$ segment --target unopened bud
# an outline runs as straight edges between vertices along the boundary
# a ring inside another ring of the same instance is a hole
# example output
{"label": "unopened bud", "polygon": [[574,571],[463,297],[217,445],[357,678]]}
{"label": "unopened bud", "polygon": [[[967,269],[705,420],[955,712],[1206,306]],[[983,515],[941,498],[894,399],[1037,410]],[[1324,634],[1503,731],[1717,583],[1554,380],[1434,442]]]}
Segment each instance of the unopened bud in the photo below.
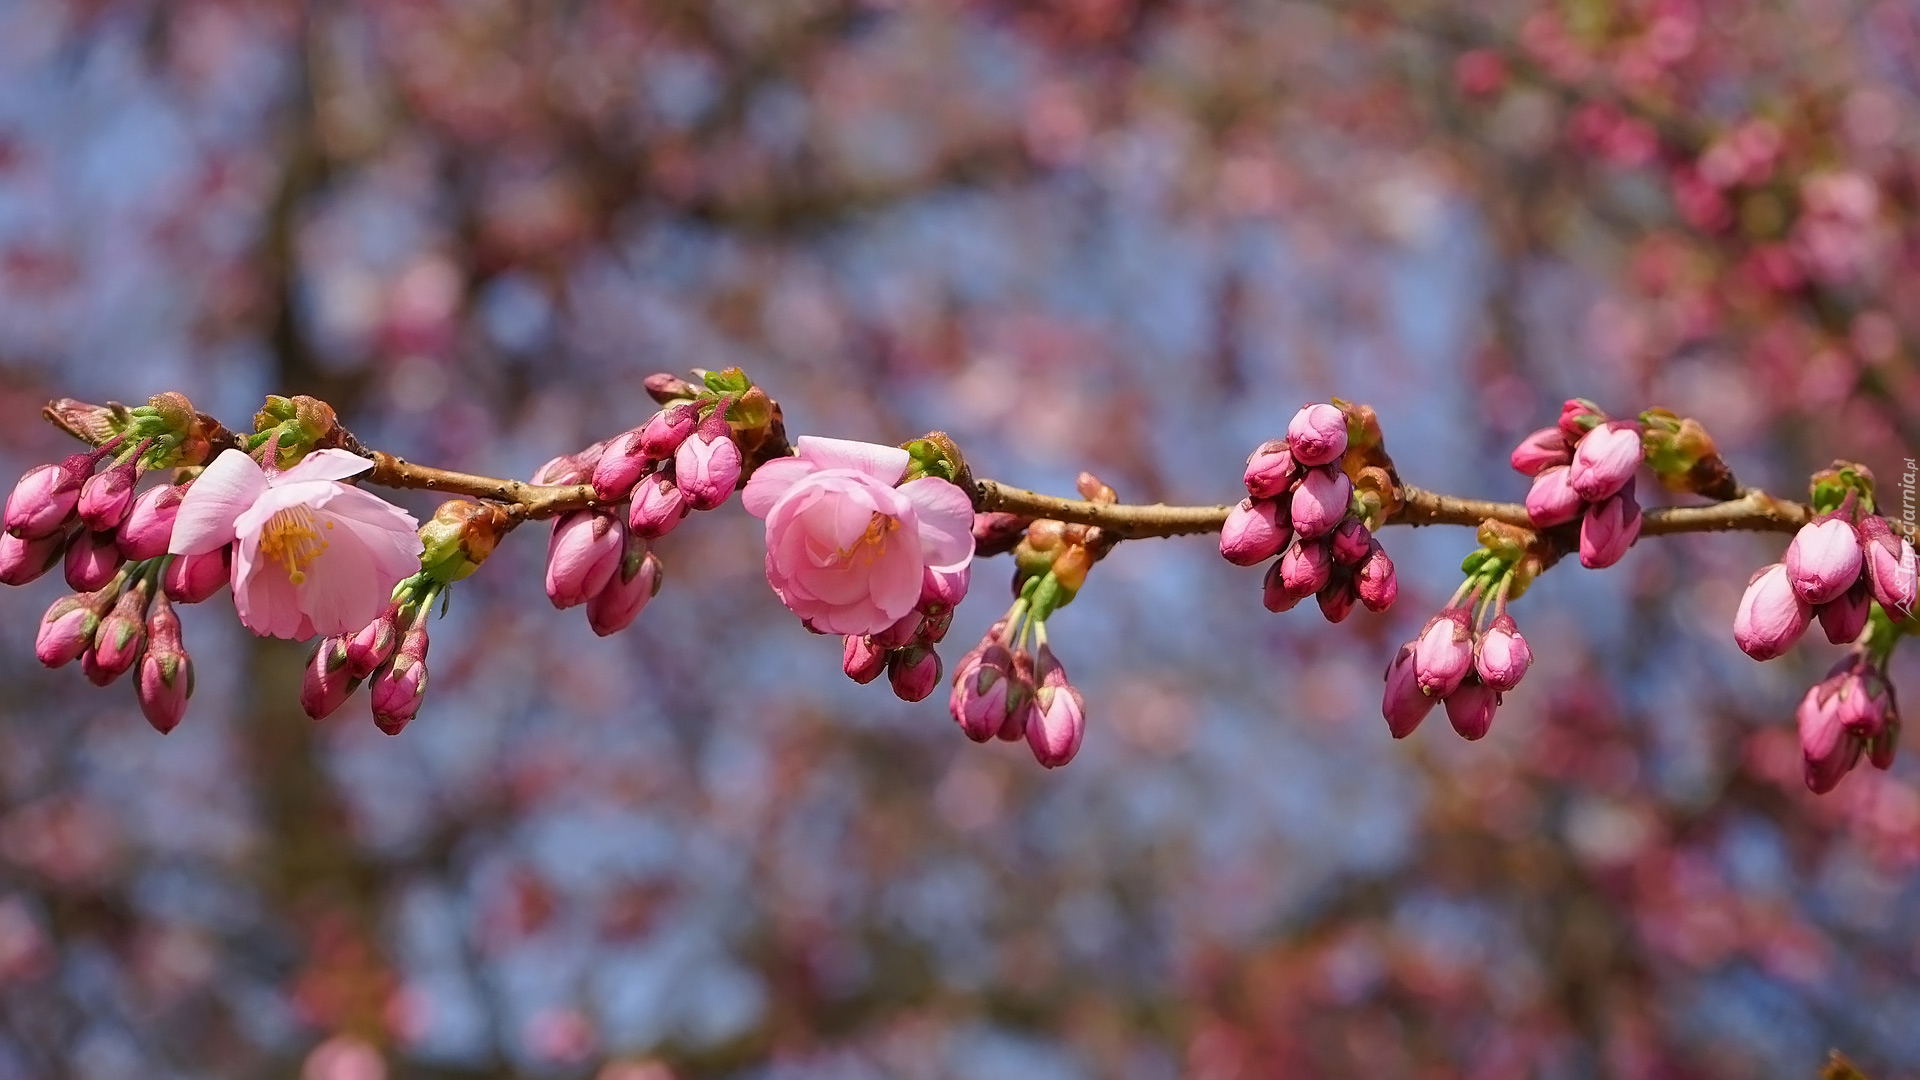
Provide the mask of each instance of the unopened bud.
{"label": "unopened bud", "polygon": [[134,500],[136,484],[139,478],[138,453],[92,476],[83,483],[76,505],[76,512],[86,527],[96,531],[106,532],[117,528],[124,519]]}
{"label": "unopened bud", "polygon": [[1572,449],[1560,429],[1556,426],[1541,429],[1530,434],[1511,452],[1510,461],[1513,469],[1532,478],[1548,467],[1569,465],[1572,460]]}
{"label": "unopened bud", "polygon": [[1346,452],[1348,441],[1347,417],[1336,405],[1317,403],[1302,408],[1289,422],[1287,440],[1293,459],[1302,466],[1325,466],[1337,461]]}
{"label": "unopened bud", "polygon": [[912,645],[889,653],[886,666],[890,685],[898,697],[907,702],[918,702],[930,696],[941,680],[942,669],[939,657],[932,648],[921,645]]}
{"label": "unopened bud", "polygon": [[658,594],[663,580],[663,566],[645,539],[628,532],[619,567],[605,588],[586,603],[589,626],[600,636],[608,636],[629,627],[653,597]]}
{"label": "unopened bud", "polygon": [[643,429],[637,428],[615,436],[608,444],[592,473],[591,482],[597,495],[608,502],[623,501],[654,462],[646,453],[642,443]]}
{"label": "unopened bud", "polygon": [[1287,441],[1280,439],[1267,441],[1254,450],[1247,460],[1243,476],[1245,487],[1253,498],[1278,498],[1286,495],[1290,490],[1298,472]]}
{"label": "unopened bud", "polygon": [[726,403],[724,399],[690,437],[681,442],[674,454],[674,480],[684,493],[688,506],[694,510],[711,510],[721,505],[734,490],[742,471],[742,457],[725,416]]}
{"label": "unopened bud", "polygon": [[130,561],[141,561],[167,554],[179,507],[190,485],[167,484],[152,488],[136,497],[115,534],[116,542],[124,556]]}
{"label": "unopened bud", "polygon": [[339,637],[326,637],[317,642],[308,660],[303,679],[300,696],[301,706],[308,716],[316,720],[324,719],[345,702],[360,682],[352,673],[349,655],[349,640]]}
{"label": "unopened bud", "polygon": [[687,381],[669,373],[657,373],[647,377],[643,383],[645,391],[655,402],[664,406],[697,396],[701,390]]}
{"label": "unopened bud", "polygon": [[1348,514],[1354,486],[1346,475],[1329,466],[1310,469],[1293,491],[1290,504],[1290,521],[1295,532],[1301,539],[1316,539],[1329,535]]}
{"label": "unopened bud", "polygon": [[672,531],[687,515],[690,509],[683,494],[671,478],[663,473],[656,473],[641,480],[634,490],[628,522],[633,533],[645,539],[657,539]]}
{"label": "unopened bud", "polygon": [[1285,548],[1292,538],[1291,528],[1284,518],[1280,500],[1272,498],[1250,498],[1244,500],[1230,511],[1220,535],[1220,550],[1224,559],[1237,566],[1252,566],[1268,560]]}
{"label": "unopened bud", "polygon": [[887,668],[887,650],[876,647],[870,636],[848,635],[844,638],[843,661],[843,670],[850,679],[863,685],[872,682]]}
{"label": "unopened bud", "polygon": [[22,477],[7,499],[4,518],[6,531],[24,539],[39,539],[59,532],[75,510],[83,483],[90,477],[97,458],[93,455],[83,453],[70,456],[60,463],[37,466]]}
{"label": "unopened bud", "polygon": [[232,544],[197,555],[171,557],[162,575],[162,587],[167,596],[176,603],[198,603],[215,595],[229,581],[232,555]]}
{"label": "unopened bud", "polygon": [[69,541],[65,555],[64,567],[67,584],[78,592],[90,592],[104,587],[115,575],[124,562],[124,557],[118,549],[112,533],[92,532],[82,529]]}
{"label": "unopened bud", "polygon": [[1500,703],[1500,694],[1476,679],[1469,679],[1445,698],[1445,706],[1449,721],[1457,733],[1467,740],[1474,741],[1484,737],[1490,729],[1491,722]]}
{"label": "unopened bud", "polygon": [[616,517],[602,511],[580,510],[561,515],[554,524],[550,539],[546,577],[546,591],[555,608],[564,609],[584,603],[604,588],[620,565],[624,534]]}
{"label": "unopened bud", "polygon": [[693,434],[699,422],[699,408],[696,402],[687,401],[662,410],[649,419],[641,428],[641,449],[650,459],[662,461],[673,459],[681,443]]}
{"label": "unopened bud", "polygon": [[23,585],[39,578],[61,561],[67,541],[65,534],[57,532],[49,536],[31,540],[22,539],[9,533],[0,532],[0,582],[9,585]]}
{"label": "unopened bud", "polygon": [[376,672],[370,687],[375,724],[387,735],[397,735],[416,715],[423,701],[427,685],[427,667],[425,662],[429,643],[426,629],[427,611],[418,612],[403,636],[399,650],[386,667]]}

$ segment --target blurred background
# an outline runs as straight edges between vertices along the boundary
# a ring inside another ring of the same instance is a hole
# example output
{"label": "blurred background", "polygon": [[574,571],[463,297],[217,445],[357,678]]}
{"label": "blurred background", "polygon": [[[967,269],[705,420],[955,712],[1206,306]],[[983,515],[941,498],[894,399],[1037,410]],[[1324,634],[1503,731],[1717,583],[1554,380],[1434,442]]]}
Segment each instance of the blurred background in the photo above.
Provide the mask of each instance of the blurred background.
{"label": "blurred background", "polygon": [[[135,402],[170,388],[239,427],[269,392],[323,396],[368,443],[421,462],[510,477],[646,418],[645,374],[741,364],[783,404],[789,431],[889,442],[947,429],[983,476],[1062,495],[1090,468],[1132,501],[1231,501],[1245,454],[1306,402],[1336,395],[1373,404],[1408,481],[1460,494],[1519,499],[1506,451],[1578,393],[1620,414],[1659,404],[1703,419],[1743,480],[1790,494],[1836,456],[1868,463],[1891,492],[1920,435],[1920,6],[1909,0],[1322,0],[568,0],[0,0],[0,473],[71,452],[36,412],[52,396]],[[1755,665],[1730,640],[1738,593],[1783,537],[1683,537],[1645,544],[1604,574],[1562,564],[1512,609],[1539,659],[1481,744],[1463,744],[1439,718],[1397,743],[1378,714],[1381,668],[1457,584],[1465,530],[1388,531],[1404,585],[1394,612],[1327,626],[1310,605],[1276,617],[1206,537],[1121,544],[1049,628],[1092,716],[1079,759],[1049,774],[1020,745],[968,743],[937,698],[911,706],[839,674],[840,640],[806,635],[764,585],[760,525],[732,503],[662,541],[668,584],[632,630],[605,641],[542,595],[543,528],[513,537],[434,625],[429,702],[401,737],[379,734],[361,697],[318,726],[296,704],[306,645],[247,637],[225,597],[183,612],[199,690],[180,730],[154,734],[124,683],[103,691],[32,660],[37,615],[65,590],[55,574],[0,599],[0,1078],[696,1078],[1812,1077],[1836,1047],[1878,1080],[1920,1073],[1920,754],[1815,798],[1803,789],[1793,707],[1842,650],[1812,639],[1779,662]],[[1005,606],[1010,565],[983,560],[945,650],[949,666]],[[1894,681],[1920,694],[1912,649]]]}

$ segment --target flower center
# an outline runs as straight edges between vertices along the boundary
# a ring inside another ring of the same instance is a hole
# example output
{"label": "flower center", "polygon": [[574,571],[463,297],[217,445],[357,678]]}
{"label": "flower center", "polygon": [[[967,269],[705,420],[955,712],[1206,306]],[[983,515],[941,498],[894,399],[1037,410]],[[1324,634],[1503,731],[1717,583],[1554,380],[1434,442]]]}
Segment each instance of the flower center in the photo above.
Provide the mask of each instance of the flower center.
{"label": "flower center", "polygon": [[867,529],[853,544],[851,548],[838,548],[834,553],[833,560],[836,565],[858,564],[864,566],[869,565],[886,554],[889,535],[901,526],[897,519],[876,511],[872,513]]}
{"label": "flower center", "polygon": [[[269,518],[262,530],[259,547],[263,555],[287,569],[290,583],[297,586],[306,582],[306,568],[323,553],[329,544],[321,535],[321,524],[309,506],[300,505],[279,510]],[[324,528],[330,530],[336,526],[333,520],[326,520]]]}

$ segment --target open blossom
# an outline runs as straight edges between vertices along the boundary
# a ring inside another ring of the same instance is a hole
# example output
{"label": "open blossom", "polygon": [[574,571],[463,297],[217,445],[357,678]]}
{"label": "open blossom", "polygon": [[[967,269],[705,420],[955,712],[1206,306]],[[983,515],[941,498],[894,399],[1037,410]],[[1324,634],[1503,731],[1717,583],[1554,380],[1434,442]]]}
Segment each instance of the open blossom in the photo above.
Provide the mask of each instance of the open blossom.
{"label": "open blossom", "polygon": [[766,520],[768,581],[781,600],[814,630],[825,633],[870,634],[887,629],[919,604],[926,567],[949,569],[969,565],[973,554],[973,510],[965,491],[943,479],[927,476],[894,488],[911,461],[905,449],[874,444],[804,436],[797,441],[798,456],[771,461],[757,469],[741,495],[748,511]]}
{"label": "open blossom", "polygon": [[423,548],[413,516],[375,496],[340,481],[372,468],[373,462],[339,449],[317,450],[292,468],[269,475],[245,453],[232,449],[223,452],[196,480],[180,504],[169,549],[175,555],[198,556],[234,544],[231,574],[236,610],[243,624],[260,635],[297,639],[354,633],[374,619],[385,607],[396,584],[417,571]]}

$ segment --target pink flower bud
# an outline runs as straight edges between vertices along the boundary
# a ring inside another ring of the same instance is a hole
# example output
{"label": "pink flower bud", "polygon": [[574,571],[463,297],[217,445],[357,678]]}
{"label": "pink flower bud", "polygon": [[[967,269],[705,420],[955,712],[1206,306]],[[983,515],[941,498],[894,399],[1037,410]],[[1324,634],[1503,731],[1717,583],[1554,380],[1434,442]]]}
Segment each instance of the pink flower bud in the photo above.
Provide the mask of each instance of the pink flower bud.
{"label": "pink flower bud", "polygon": [[1293,460],[1304,466],[1324,466],[1336,461],[1346,452],[1348,441],[1346,417],[1338,407],[1325,403],[1316,403],[1302,408],[1289,423],[1287,441]]}
{"label": "pink flower bud", "polygon": [[165,734],[174,729],[183,717],[194,687],[194,676],[190,657],[183,651],[159,651],[150,649],[141,662],[136,685],[137,697],[143,714],[156,731]]}
{"label": "pink flower bud", "polygon": [[1589,569],[1600,569],[1612,566],[1622,558],[1638,537],[1643,519],[1631,485],[1602,502],[1588,507],[1581,526],[1580,543],[1580,562]]}
{"label": "pink flower bud", "polygon": [[1248,458],[1243,479],[1248,491],[1253,498],[1275,498],[1285,495],[1291,487],[1296,473],[1295,463],[1286,440],[1271,440],[1260,445]]}
{"label": "pink flower bud", "polygon": [[1432,697],[1443,699],[1459,688],[1473,665],[1473,651],[1470,629],[1470,614],[1466,608],[1450,608],[1431,618],[1415,643],[1414,663],[1415,675],[1421,689]]}
{"label": "pink flower bud", "polygon": [[1529,518],[1533,525],[1540,528],[1546,528],[1573,520],[1584,509],[1584,501],[1571,486],[1569,480],[1570,468],[1563,466],[1554,466],[1544,469],[1536,475],[1525,501]]}
{"label": "pink flower bud", "polygon": [[391,605],[383,613],[346,641],[346,656],[349,675],[355,681],[364,680],[388,660],[399,641],[398,610],[396,606]]}
{"label": "pink flower bud", "polygon": [[1315,539],[1331,534],[1347,514],[1352,494],[1352,483],[1346,475],[1330,467],[1309,469],[1303,480],[1295,487],[1291,498],[1290,519],[1296,534],[1303,539]]}
{"label": "pink flower bud", "polygon": [[140,663],[136,679],[136,693],[143,714],[157,731],[165,735],[176,727],[183,716],[194,686],[194,675],[190,658],[182,646],[179,621],[170,604],[162,594],[154,598],[147,622],[148,648]]}
{"label": "pink flower bud", "polygon": [[61,562],[68,538],[63,533],[57,532],[48,536],[30,540],[22,539],[9,533],[0,533],[0,582],[9,585],[24,585],[42,576],[55,565]]}
{"label": "pink flower bud", "polygon": [[924,614],[914,609],[886,628],[871,635],[874,646],[883,651],[899,649],[911,644],[916,640],[924,622]]}
{"label": "pink flower bud", "polygon": [[997,739],[1007,742],[1017,742],[1025,738],[1034,706],[1036,687],[1033,658],[1030,653],[1023,651],[1012,655],[1013,675],[1008,682],[1006,719],[996,733]]}
{"label": "pink flower bud", "polygon": [[600,441],[576,453],[555,457],[536,470],[531,479],[532,484],[541,485],[566,486],[590,482],[607,445],[607,441]]}
{"label": "pink flower bud", "polygon": [[1513,451],[1510,458],[1511,465],[1516,471],[1531,477],[1550,467],[1570,464],[1572,460],[1572,451],[1563,432],[1557,426],[1540,429],[1527,436]]}
{"label": "pink flower bud", "polygon": [[619,566],[607,585],[587,602],[587,614],[590,627],[600,636],[607,636],[625,629],[635,620],[653,596],[657,595],[663,580],[663,566],[650,549],[650,542],[628,533]]}
{"label": "pink flower bud", "polygon": [[1591,401],[1576,398],[1567,400],[1564,404],[1557,426],[1569,444],[1578,443],[1586,433],[1608,420],[1607,414]]}
{"label": "pink flower bud", "polygon": [[83,529],[75,534],[66,549],[64,566],[66,582],[78,592],[90,592],[104,587],[115,575],[124,561],[111,533],[90,532]]}
{"label": "pink flower bud", "polygon": [[950,713],[968,738],[976,742],[985,742],[994,737],[1006,723],[1009,709],[1009,694],[1014,684],[1014,661],[1010,651],[995,640],[966,654],[958,666],[950,698]]}
{"label": "pink flower bud", "polygon": [[690,512],[685,497],[671,478],[662,473],[657,473],[643,479],[634,490],[628,524],[633,532],[646,540],[657,539],[672,531]]}
{"label": "pink flower bud", "polygon": [[921,609],[923,620],[915,640],[917,643],[931,645],[943,641],[951,625],[954,608],[935,604],[926,606]]}
{"label": "pink flower bud", "polygon": [[911,645],[889,652],[886,665],[890,686],[902,701],[917,702],[929,697],[942,679],[942,667],[938,655],[932,648],[921,645]]}
{"label": "pink flower bud", "polygon": [[1444,702],[1449,721],[1457,733],[1469,741],[1478,740],[1486,735],[1501,698],[1498,692],[1476,680],[1469,679],[1446,697]]}
{"label": "pink flower bud", "polygon": [[177,603],[198,603],[215,595],[229,581],[233,546],[227,545],[210,552],[191,556],[172,556],[162,573],[162,587],[169,599]]}
{"label": "pink flower bud", "polygon": [[1795,713],[1805,762],[1805,782],[1815,794],[1826,794],[1857,764],[1866,743],[1848,723],[1874,710],[1869,700],[1873,695],[1864,680],[1861,663],[1851,657],[1836,666],[1826,679],[1810,688]]}
{"label": "pink flower bud", "polygon": [[[879,677],[886,667],[887,651],[876,647],[869,636],[846,635],[843,653],[843,670],[853,681],[864,685]],[[959,687],[956,679],[956,693]]]}
{"label": "pink flower bud", "polygon": [[653,463],[643,450],[641,443],[641,429],[634,429],[616,436],[610,441],[593,469],[591,481],[597,495],[608,502],[616,502],[625,499]]}
{"label": "pink flower bud", "polygon": [[26,539],[39,539],[59,531],[76,508],[82,483],[91,475],[96,459],[90,454],[74,454],[60,463],[37,466],[22,477],[7,499],[4,517],[5,531]]}
{"label": "pink flower bud", "polygon": [[1862,576],[1838,598],[1816,607],[1816,614],[1824,633],[1831,643],[1843,645],[1855,642],[1864,630],[1869,619],[1871,595],[1866,578]]}
{"label": "pink flower bud", "polygon": [[144,584],[137,584],[122,593],[111,612],[100,624],[91,649],[83,657],[83,666],[89,679],[99,685],[105,686],[130,670],[139,659],[147,644],[145,620],[149,594]]}
{"label": "pink flower bud", "polygon": [[1336,624],[1344,620],[1351,612],[1357,599],[1352,573],[1344,567],[1335,567],[1327,584],[1316,593],[1317,601],[1324,618],[1330,623]]}
{"label": "pink flower bud", "polygon": [[1475,647],[1475,669],[1482,683],[1496,693],[1507,693],[1518,685],[1533,660],[1530,647],[1518,631],[1516,622],[1504,613],[1496,617],[1486,632],[1481,635]]}
{"label": "pink flower bud", "polygon": [[1336,563],[1345,566],[1356,566],[1369,555],[1373,547],[1373,539],[1370,531],[1358,517],[1349,515],[1341,521],[1332,534],[1331,554]]}
{"label": "pink flower bud", "polygon": [[425,663],[429,644],[426,630],[427,612],[419,612],[403,636],[399,649],[387,666],[376,673],[370,686],[375,724],[386,734],[397,735],[416,715],[423,701],[427,685],[427,667]]}
{"label": "pink flower bud", "polygon": [[1895,618],[1911,617],[1920,598],[1920,570],[1917,566],[1914,546],[1909,538],[1896,535],[1886,520],[1878,515],[1871,515],[1864,519],[1861,526],[1866,572],[1873,596]]}
{"label": "pink flower bud", "polygon": [[1810,625],[1813,609],[1794,592],[1784,564],[1773,564],[1758,572],[1751,580],[1738,606],[1733,625],[1735,639],[1740,648],[1755,660],[1765,661],[1780,656],[1797,641]]}
{"label": "pink flower bud", "polygon": [[301,707],[314,720],[323,720],[345,702],[360,682],[352,676],[348,640],[338,637],[327,637],[317,641],[307,663],[300,693]]}
{"label": "pink flower bud", "polygon": [[1573,453],[1568,476],[1569,485],[1586,501],[1599,502],[1618,492],[1633,479],[1643,457],[1641,434],[1637,425],[1627,421],[1615,421],[1596,428],[1580,440]]}
{"label": "pink flower bud", "polygon": [[116,542],[124,556],[130,561],[141,561],[167,554],[178,511],[189,485],[166,484],[147,490],[135,499],[115,534]]}
{"label": "pink flower bud", "polygon": [[1387,668],[1382,710],[1393,738],[1404,738],[1415,730],[1434,706],[1436,700],[1422,691],[1415,672],[1415,643],[1410,642],[1401,646]]}
{"label": "pink flower bud", "polygon": [[734,442],[725,415],[724,401],[700,426],[693,435],[681,442],[674,455],[675,482],[684,493],[688,506],[695,510],[710,510],[722,504],[733,491],[741,475],[742,459],[738,445]]}
{"label": "pink flower bud", "polygon": [[554,607],[564,609],[584,603],[605,588],[620,564],[625,533],[615,516],[601,511],[581,510],[562,515],[554,524],[550,540],[546,576],[546,591]]}
{"label": "pink flower bud", "polygon": [[641,443],[644,452],[656,461],[674,458],[679,447],[696,429],[698,422],[698,405],[692,401],[657,411],[642,428]]}
{"label": "pink flower bud", "polygon": [[1797,595],[1809,604],[1822,604],[1840,597],[1860,576],[1864,559],[1859,533],[1851,523],[1839,517],[1827,517],[1801,527],[1788,547],[1784,559],[1787,575]]}
{"label": "pink flower bud", "polygon": [[1387,610],[1397,598],[1398,586],[1394,564],[1377,539],[1370,541],[1368,554],[1355,570],[1355,590],[1358,598],[1370,611],[1379,612]]}
{"label": "pink flower bud", "polygon": [[1301,540],[1291,544],[1278,563],[1282,586],[1297,599],[1302,600],[1319,592],[1330,580],[1333,566],[1327,543]]}
{"label": "pink flower bud", "polygon": [[1041,680],[1029,710],[1025,735],[1036,760],[1048,769],[1064,766],[1077,754],[1085,735],[1085,706],[1083,696],[1069,682],[1047,646],[1041,645],[1037,665]]}
{"label": "pink flower bud", "polygon": [[1263,580],[1263,606],[1272,613],[1282,613],[1291,609],[1304,599],[1307,594],[1296,593],[1288,587],[1282,571],[1285,559],[1271,563]]}
{"label": "pink flower bud", "polygon": [[1231,510],[1221,532],[1220,551],[1225,560],[1238,566],[1252,566],[1270,559],[1284,548],[1290,538],[1289,526],[1279,519],[1280,507],[1278,499],[1245,499]]}
{"label": "pink flower bud", "polygon": [[79,596],[65,596],[55,602],[43,616],[36,638],[36,657],[48,668],[58,668],[79,657],[91,647],[96,636],[108,598],[99,593]]}
{"label": "pink flower bud", "polygon": [[970,564],[956,567],[925,567],[919,607],[923,612],[933,608],[943,607],[949,611],[960,603],[966,595],[970,584]]}
{"label": "pink flower bud", "polygon": [[106,532],[117,528],[126,515],[134,499],[139,470],[136,456],[116,464],[90,477],[83,483],[76,506],[77,513],[86,527],[95,531]]}

